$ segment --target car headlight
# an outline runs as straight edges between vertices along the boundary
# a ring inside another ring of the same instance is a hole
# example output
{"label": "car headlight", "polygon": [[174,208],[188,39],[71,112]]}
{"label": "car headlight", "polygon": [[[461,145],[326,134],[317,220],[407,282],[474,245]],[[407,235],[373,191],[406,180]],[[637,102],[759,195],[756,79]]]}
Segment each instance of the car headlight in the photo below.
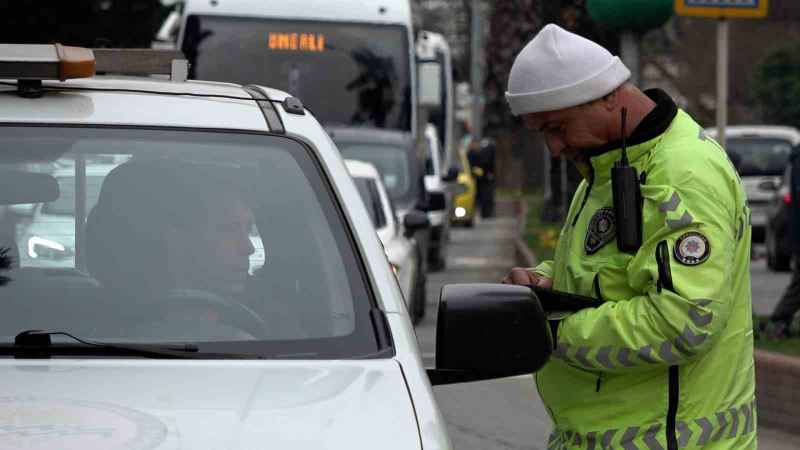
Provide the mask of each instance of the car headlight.
{"label": "car headlight", "polygon": [[27,248],[28,246],[28,256],[34,259],[38,258],[57,259],[63,259],[73,255],[74,254],[73,250],[57,242],[37,236],[29,238]]}
{"label": "car headlight", "polygon": [[466,216],[466,209],[462,207],[456,207],[454,213],[455,211],[455,216],[458,218],[462,218]]}

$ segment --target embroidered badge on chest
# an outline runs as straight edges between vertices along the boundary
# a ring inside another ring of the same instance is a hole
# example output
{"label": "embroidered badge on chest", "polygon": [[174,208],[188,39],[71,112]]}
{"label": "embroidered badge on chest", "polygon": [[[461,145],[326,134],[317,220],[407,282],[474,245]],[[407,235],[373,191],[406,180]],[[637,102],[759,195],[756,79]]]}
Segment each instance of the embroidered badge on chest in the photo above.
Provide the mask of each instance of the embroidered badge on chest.
{"label": "embroidered badge on chest", "polygon": [[710,244],[707,238],[702,234],[698,232],[686,232],[678,238],[674,247],[674,255],[677,261],[682,264],[691,266],[703,263],[708,257],[710,253]]}
{"label": "embroidered badge on chest", "polygon": [[585,239],[585,250],[587,254],[592,254],[596,252],[605,245],[615,239],[615,212],[613,208],[605,207],[596,211],[589,221]]}

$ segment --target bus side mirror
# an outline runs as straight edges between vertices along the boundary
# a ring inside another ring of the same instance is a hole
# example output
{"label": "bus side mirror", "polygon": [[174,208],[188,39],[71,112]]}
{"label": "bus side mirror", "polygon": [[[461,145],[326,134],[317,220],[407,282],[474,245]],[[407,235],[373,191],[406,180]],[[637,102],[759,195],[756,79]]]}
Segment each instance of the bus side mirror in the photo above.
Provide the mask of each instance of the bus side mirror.
{"label": "bus side mirror", "polygon": [[442,68],[440,64],[436,62],[418,62],[418,81],[419,85],[418,94],[419,105],[425,107],[441,107],[442,101],[442,91],[441,84]]}

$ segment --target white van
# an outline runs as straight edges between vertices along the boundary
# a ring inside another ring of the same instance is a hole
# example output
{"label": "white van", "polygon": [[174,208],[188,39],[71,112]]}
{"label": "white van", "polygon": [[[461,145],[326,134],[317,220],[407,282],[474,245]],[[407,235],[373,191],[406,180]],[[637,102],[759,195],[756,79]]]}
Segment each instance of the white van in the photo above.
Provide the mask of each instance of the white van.
{"label": "white van", "polygon": [[[726,150],[736,165],[747,194],[750,208],[754,242],[763,242],[769,204],[776,193],[793,147],[800,144],[800,132],[795,127],[764,125],[739,125],[726,127]],[[712,128],[707,131],[716,139],[716,129]]]}

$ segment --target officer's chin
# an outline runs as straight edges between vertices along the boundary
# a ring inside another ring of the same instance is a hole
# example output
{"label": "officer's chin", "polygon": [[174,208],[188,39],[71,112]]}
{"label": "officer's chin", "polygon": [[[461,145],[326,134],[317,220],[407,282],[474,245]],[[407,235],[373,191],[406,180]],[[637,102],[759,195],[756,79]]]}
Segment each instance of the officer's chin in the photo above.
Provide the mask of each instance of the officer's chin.
{"label": "officer's chin", "polygon": [[584,158],[582,154],[578,151],[572,150],[568,150],[570,151],[562,151],[559,156],[569,161],[576,162],[583,162]]}

